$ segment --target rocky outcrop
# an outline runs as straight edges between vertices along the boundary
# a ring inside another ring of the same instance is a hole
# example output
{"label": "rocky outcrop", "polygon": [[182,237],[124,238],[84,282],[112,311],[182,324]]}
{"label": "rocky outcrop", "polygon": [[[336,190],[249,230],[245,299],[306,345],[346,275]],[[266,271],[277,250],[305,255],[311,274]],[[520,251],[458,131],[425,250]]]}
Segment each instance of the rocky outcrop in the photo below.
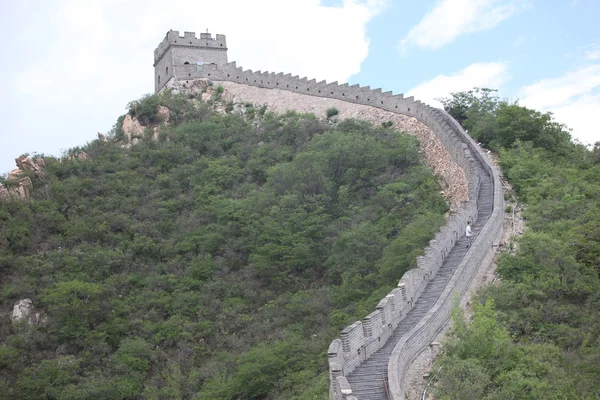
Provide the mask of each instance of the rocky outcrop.
{"label": "rocky outcrop", "polygon": [[27,156],[22,156],[15,159],[16,164],[18,168],[12,171],[8,174],[8,179],[14,178],[16,179],[20,177],[25,173],[29,172],[34,174],[37,179],[44,179],[46,175],[45,170],[46,165],[43,158],[38,158],[32,159]]}
{"label": "rocky outcrop", "polygon": [[36,324],[45,323],[47,318],[42,312],[36,310],[31,299],[26,298],[21,300],[20,300],[14,304],[12,313],[11,318],[13,324],[19,322],[26,321],[30,324]]}
{"label": "rocky outcrop", "polygon": [[5,199],[14,198],[26,201],[30,200],[30,191],[33,185],[32,181],[29,177],[25,177],[17,180],[12,179],[5,184],[7,186],[0,184],[0,200]]}
{"label": "rocky outcrop", "polygon": [[43,158],[37,158],[33,159],[26,156],[22,156],[15,159],[16,164],[18,168],[11,171],[8,175],[5,184],[0,184],[0,200],[4,200],[14,198],[25,201],[30,200],[30,193],[33,183],[31,178],[43,180],[46,176],[45,167],[45,162]]}
{"label": "rocky outcrop", "polygon": [[145,129],[136,117],[132,116],[131,114],[127,114],[123,120],[122,129],[126,139],[126,142],[130,144],[136,144],[142,137]]}
{"label": "rocky outcrop", "polygon": [[87,152],[83,151],[79,151],[79,152],[72,154],[67,157],[68,160],[75,160],[75,159],[83,161],[90,160],[91,160],[91,157]]}
{"label": "rocky outcrop", "polygon": [[220,84],[216,84],[208,79],[195,79],[193,80],[183,81],[171,80],[166,87],[174,93],[184,93],[190,95],[194,100],[205,102],[212,102],[214,111],[220,114],[227,114],[227,104],[236,103],[240,103],[235,94],[227,90]]}
{"label": "rocky outcrop", "polygon": [[136,117],[129,114],[126,115],[123,121],[122,130],[126,139],[126,145],[136,145],[142,138],[148,127],[152,130],[152,136],[153,140],[158,140],[159,129],[161,125],[168,125],[171,120],[171,111],[166,106],[159,105],[157,108],[157,114],[162,122],[158,125],[152,126],[147,126],[141,123]]}
{"label": "rocky outcrop", "polygon": [[169,108],[165,107],[166,106],[159,105],[157,109],[157,113],[164,124],[168,124],[170,122],[171,118],[171,114]]}

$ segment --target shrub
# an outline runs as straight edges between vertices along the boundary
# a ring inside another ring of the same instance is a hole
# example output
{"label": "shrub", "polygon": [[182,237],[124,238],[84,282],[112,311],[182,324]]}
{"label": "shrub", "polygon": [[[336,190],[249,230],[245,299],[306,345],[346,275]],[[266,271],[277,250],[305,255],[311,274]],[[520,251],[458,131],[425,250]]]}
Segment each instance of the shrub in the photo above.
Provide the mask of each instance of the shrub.
{"label": "shrub", "polygon": [[333,107],[326,110],[326,115],[327,119],[328,119],[339,114],[339,110],[337,108]]}
{"label": "shrub", "polygon": [[222,94],[224,91],[224,90],[223,86],[219,85],[216,90],[216,93],[214,97],[214,101],[220,101],[222,98]]}
{"label": "shrub", "polygon": [[130,115],[134,116],[144,125],[160,122],[158,114],[159,96],[157,95],[146,95],[140,99],[133,101],[128,104],[128,111]]}

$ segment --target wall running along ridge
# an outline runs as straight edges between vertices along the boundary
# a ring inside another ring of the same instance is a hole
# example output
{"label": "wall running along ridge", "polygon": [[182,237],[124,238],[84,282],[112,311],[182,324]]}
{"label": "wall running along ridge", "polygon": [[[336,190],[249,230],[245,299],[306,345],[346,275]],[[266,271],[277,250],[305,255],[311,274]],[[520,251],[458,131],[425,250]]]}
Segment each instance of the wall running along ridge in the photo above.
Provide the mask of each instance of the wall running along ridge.
{"label": "wall running along ridge", "polygon": [[357,321],[341,331],[341,338],[333,340],[328,350],[330,378],[330,399],[356,400],[346,378],[357,366],[384,345],[398,324],[406,315],[439,268],[457,240],[463,236],[467,221],[476,221],[478,210],[479,175],[474,163],[479,162],[493,179],[493,211],[454,273],[446,288],[435,304],[422,320],[398,342],[394,349],[388,365],[390,397],[394,400],[404,399],[403,382],[407,369],[416,356],[425,348],[448,321],[452,305],[452,293],[457,292],[462,296],[478,268],[487,268],[492,262],[495,246],[500,240],[503,217],[503,195],[498,171],[480,149],[453,118],[442,110],[433,108],[413,99],[375,89],[354,85],[320,82],[295,76],[248,70],[244,71],[233,62],[221,65],[185,65],[173,67],[179,80],[209,79],[215,81],[233,82],[254,87],[283,90],[300,94],[360,104],[415,118],[428,127],[447,150],[453,162],[463,170],[468,189],[468,195],[425,249],[423,256],[418,257],[416,267],[405,273],[396,288],[380,301],[375,310],[361,321]]}

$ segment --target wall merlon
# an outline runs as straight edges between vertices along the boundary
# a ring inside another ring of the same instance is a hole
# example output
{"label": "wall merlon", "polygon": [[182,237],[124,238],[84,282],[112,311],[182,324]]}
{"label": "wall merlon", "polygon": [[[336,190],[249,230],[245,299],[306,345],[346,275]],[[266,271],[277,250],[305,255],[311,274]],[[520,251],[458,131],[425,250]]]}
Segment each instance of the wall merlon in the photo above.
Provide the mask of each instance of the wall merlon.
{"label": "wall merlon", "polygon": [[179,31],[170,30],[166,34],[164,39],[155,50],[154,55],[155,66],[170,47],[174,46],[185,47],[194,47],[208,49],[218,49],[221,51],[227,51],[226,36],[218,33],[214,39],[210,33],[202,33],[198,39],[194,32],[185,32],[181,37]]}
{"label": "wall merlon", "polygon": [[[346,327],[341,333],[344,335],[348,335],[352,333],[355,329],[361,325],[361,322],[359,321],[355,321],[354,323]],[[342,340],[343,342],[343,339]]]}
{"label": "wall merlon", "polygon": [[336,378],[339,386],[341,394],[344,396],[352,395],[352,390],[345,376],[340,376]]}
{"label": "wall merlon", "polygon": [[372,336],[377,325],[381,318],[380,310],[376,310],[367,316],[362,320],[363,334],[365,338]]}
{"label": "wall merlon", "polygon": [[328,355],[329,357],[333,357],[338,355],[341,349],[341,343],[342,345],[341,339],[336,339],[331,342],[331,343],[328,349]]}

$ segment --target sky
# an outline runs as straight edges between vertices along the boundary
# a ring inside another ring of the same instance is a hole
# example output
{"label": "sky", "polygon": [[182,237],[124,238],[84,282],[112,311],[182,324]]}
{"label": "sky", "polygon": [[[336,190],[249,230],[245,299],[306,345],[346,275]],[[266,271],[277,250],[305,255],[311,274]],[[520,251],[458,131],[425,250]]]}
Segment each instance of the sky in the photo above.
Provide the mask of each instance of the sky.
{"label": "sky", "polygon": [[573,138],[586,145],[600,140],[600,130],[597,123],[600,109],[600,0],[218,0],[22,0],[4,4],[0,20],[0,34],[5,42],[0,71],[1,80],[0,115],[0,175],[15,168],[15,158],[25,153],[59,156],[68,149],[86,144],[111,129],[129,102],[154,91],[153,51],[169,29],[227,35],[228,58],[246,69],[290,73],[311,79],[345,82],[411,95],[430,105],[440,107],[439,98],[449,97],[450,93],[478,87],[497,89],[499,97],[544,112],[552,112],[556,121],[570,127]]}

